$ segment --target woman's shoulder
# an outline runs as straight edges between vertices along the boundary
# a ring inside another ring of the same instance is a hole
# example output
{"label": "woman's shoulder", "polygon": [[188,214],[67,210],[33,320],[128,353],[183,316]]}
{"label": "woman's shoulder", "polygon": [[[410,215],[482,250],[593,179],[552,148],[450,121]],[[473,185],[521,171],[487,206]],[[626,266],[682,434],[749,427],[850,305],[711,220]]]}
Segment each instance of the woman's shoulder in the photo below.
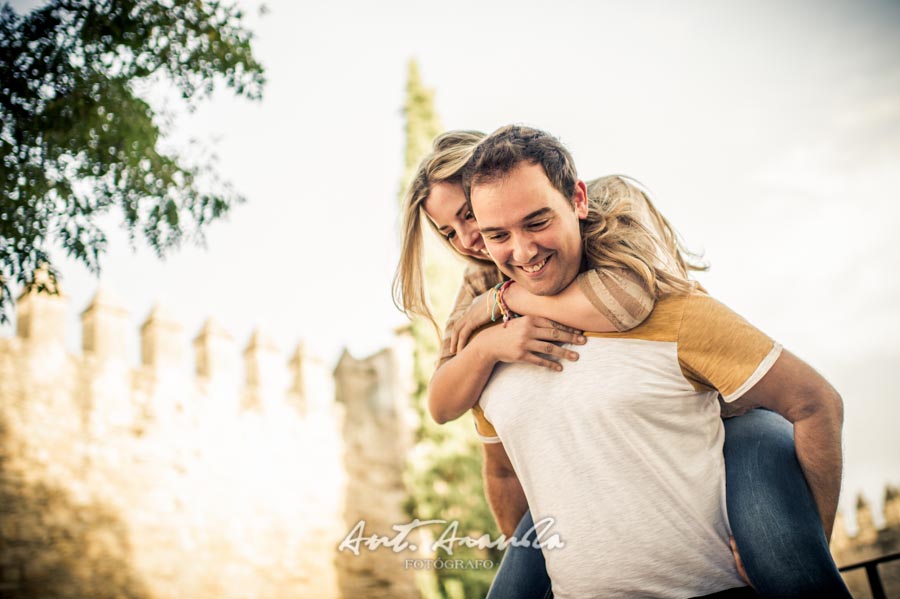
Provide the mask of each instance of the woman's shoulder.
{"label": "woman's shoulder", "polygon": [[492,263],[485,262],[483,265],[479,264],[472,264],[468,265],[464,273],[463,280],[463,285],[472,290],[476,296],[503,281],[503,277],[498,268]]}

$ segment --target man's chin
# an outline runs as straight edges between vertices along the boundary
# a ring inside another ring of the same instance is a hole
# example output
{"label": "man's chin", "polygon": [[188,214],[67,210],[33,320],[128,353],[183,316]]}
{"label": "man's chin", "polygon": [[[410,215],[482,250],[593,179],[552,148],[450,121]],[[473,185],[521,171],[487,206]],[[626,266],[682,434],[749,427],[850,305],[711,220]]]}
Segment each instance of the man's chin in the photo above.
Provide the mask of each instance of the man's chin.
{"label": "man's chin", "polygon": [[558,294],[566,287],[548,283],[536,283],[528,280],[512,279],[525,290],[533,295],[540,296],[553,296]]}

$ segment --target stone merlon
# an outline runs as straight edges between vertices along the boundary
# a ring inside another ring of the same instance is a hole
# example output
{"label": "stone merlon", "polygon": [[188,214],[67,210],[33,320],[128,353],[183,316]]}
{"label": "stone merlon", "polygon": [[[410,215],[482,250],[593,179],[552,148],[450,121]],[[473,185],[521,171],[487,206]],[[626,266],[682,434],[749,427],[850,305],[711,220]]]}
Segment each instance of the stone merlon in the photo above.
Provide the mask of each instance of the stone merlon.
{"label": "stone merlon", "polygon": [[92,354],[101,362],[116,360],[124,360],[127,355],[127,343],[129,335],[129,316],[128,311],[120,297],[108,287],[100,286],[90,305],[81,313],[82,325],[82,346],[84,352]]}
{"label": "stone merlon", "polygon": [[212,318],[208,318],[200,332],[193,342],[196,359],[196,371],[198,376],[211,379],[217,378],[222,375],[229,376],[233,375],[236,365],[236,350],[233,338],[222,325]]}
{"label": "stone merlon", "polygon": [[169,368],[182,368],[184,364],[184,349],[183,328],[168,308],[157,303],[151,311],[141,328],[141,364],[158,371]]}

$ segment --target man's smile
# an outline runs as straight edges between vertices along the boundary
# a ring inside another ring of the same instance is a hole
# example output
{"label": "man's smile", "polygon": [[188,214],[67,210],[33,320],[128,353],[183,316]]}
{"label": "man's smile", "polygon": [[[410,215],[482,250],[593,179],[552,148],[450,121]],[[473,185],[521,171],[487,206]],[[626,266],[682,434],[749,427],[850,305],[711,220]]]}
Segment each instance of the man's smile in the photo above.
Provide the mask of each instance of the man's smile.
{"label": "man's smile", "polygon": [[541,273],[546,265],[551,259],[552,255],[548,255],[538,262],[533,263],[528,265],[521,265],[516,267],[524,271],[527,275],[533,276]]}

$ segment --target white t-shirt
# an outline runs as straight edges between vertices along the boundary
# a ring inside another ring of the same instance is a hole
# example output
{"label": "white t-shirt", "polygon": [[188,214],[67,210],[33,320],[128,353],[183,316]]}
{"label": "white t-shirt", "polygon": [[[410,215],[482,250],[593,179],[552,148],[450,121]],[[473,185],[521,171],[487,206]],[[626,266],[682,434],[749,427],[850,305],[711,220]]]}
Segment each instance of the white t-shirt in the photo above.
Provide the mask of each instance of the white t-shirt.
{"label": "white t-shirt", "polygon": [[782,348],[740,317],[704,293],[662,299],[645,323],[626,333],[592,334],[586,345],[573,348],[581,354],[577,363],[566,362],[563,374],[523,364],[504,364],[497,367],[475,410],[478,431],[485,442],[502,441],[524,489],[535,522],[550,516],[565,547],[543,551],[556,599],[595,597],[694,597],[744,585],[736,571],[729,545],[730,530],[726,515],[723,446],[724,434],[717,396],[733,402],[761,379],[778,357]]}

